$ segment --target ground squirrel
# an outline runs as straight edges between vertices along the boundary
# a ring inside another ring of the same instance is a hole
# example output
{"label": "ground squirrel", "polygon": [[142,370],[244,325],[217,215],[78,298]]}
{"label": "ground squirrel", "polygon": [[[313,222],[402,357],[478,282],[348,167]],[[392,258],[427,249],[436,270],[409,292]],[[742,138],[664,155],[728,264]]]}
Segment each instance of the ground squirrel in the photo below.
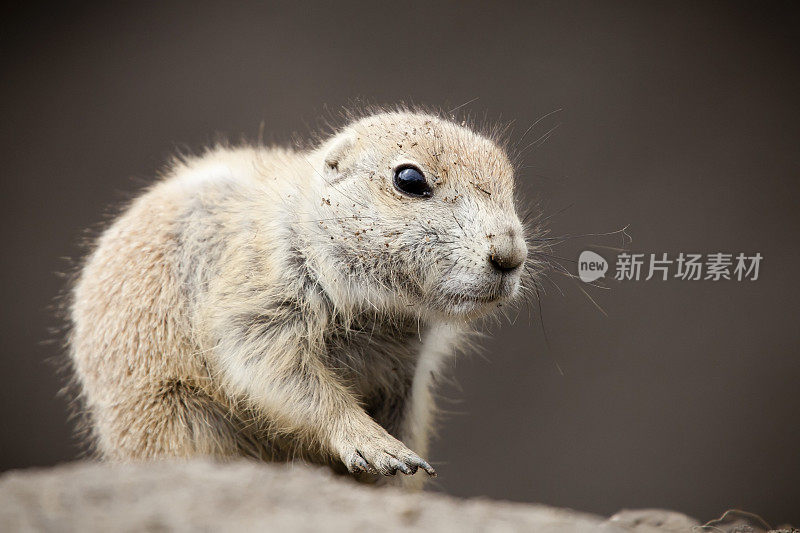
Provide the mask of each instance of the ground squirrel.
{"label": "ground squirrel", "polygon": [[527,251],[525,232],[515,209],[512,162],[496,140],[445,116],[409,110],[393,110],[364,115],[308,150],[254,146],[213,148],[198,157],[176,159],[164,177],[131,203],[99,238],[84,264],[71,291],[69,350],[79,394],[97,453],[110,461],[205,455],[215,457],[248,456],[271,461],[306,459],[370,480],[401,472],[408,486],[418,486],[425,476],[413,476],[419,469],[435,475],[425,457],[433,414],[432,379],[469,329],[468,323],[518,296]]}

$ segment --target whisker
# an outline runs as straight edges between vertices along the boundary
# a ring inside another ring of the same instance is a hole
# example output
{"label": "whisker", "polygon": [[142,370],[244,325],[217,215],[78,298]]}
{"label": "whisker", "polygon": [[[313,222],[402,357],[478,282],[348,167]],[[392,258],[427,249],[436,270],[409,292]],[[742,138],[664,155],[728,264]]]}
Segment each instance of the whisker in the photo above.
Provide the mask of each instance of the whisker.
{"label": "whisker", "polygon": [[542,218],[534,219],[538,223],[543,223],[547,221],[552,218],[564,213],[566,211],[571,208],[576,204],[572,203],[551,214]]}
{"label": "whisker", "polygon": [[[607,312],[593,299],[589,293],[585,291],[581,285],[575,281],[577,278],[569,272],[556,269],[555,272],[564,275],[569,278],[572,279],[576,286],[590,301],[604,316],[608,317]],[[601,288],[606,288],[594,285],[592,285]]]}
{"label": "whisker", "polygon": [[536,251],[530,253],[534,254],[547,257],[557,259],[562,261],[566,261],[577,264],[579,262],[576,260],[570,259],[558,256],[544,252]]}
{"label": "whisker", "polygon": [[558,123],[549,130],[544,134],[521,150],[520,151],[521,154],[525,152],[532,147],[537,147],[544,144],[550,137],[561,125],[561,123]]}
{"label": "whisker", "polygon": [[563,108],[559,108],[554,110],[543,115],[539,118],[532,124],[526,130],[517,142],[516,144],[519,145],[524,139],[531,130],[543,120],[548,117],[563,110]]}
{"label": "whisker", "polygon": [[537,241],[545,241],[560,240],[563,242],[567,240],[576,238],[608,236],[612,235],[621,234],[623,237],[623,242],[626,237],[629,239],[628,243],[632,242],[632,237],[626,232],[630,225],[626,225],[621,229],[609,232],[601,233],[589,233],[569,235],[564,235],[551,237],[535,238],[532,240]]}
{"label": "whisker", "polygon": [[479,98],[480,97],[476,97],[472,99],[448,111],[447,110],[447,114],[451,114],[460,109],[478,100]]}

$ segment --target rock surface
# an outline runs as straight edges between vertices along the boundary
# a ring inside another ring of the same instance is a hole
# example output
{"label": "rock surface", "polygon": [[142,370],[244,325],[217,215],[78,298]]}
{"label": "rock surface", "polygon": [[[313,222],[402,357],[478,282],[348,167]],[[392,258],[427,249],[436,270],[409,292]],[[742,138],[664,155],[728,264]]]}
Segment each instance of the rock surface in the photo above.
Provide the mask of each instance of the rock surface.
{"label": "rock surface", "polygon": [[668,513],[659,526],[649,524],[634,512],[630,521],[623,513],[611,521],[595,515],[544,506],[475,499],[464,500],[433,493],[408,493],[398,489],[368,487],[333,475],[326,470],[297,465],[275,465],[247,462],[218,464],[204,461],[157,463],[131,465],[112,465],[83,462],[50,468],[7,472],[0,477],[0,531],[117,532],[138,531],[242,531],[454,531],[629,532],[686,531],[698,523],[678,513]]}

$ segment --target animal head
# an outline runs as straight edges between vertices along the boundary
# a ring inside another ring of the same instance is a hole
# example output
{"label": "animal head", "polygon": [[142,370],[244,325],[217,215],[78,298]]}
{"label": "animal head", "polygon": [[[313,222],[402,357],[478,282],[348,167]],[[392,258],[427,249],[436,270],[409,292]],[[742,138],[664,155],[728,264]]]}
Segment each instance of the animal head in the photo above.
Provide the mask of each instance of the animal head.
{"label": "animal head", "polygon": [[518,295],[527,249],[523,227],[514,205],[514,169],[506,153],[497,143],[467,127],[433,115],[408,112],[384,112],[357,120],[323,143],[314,154],[316,196],[314,208],[320,221],[317,230],[328,252],[318,268],[323,270],[335,301],[416,312],[446,319],[470,319],[487,313]]}

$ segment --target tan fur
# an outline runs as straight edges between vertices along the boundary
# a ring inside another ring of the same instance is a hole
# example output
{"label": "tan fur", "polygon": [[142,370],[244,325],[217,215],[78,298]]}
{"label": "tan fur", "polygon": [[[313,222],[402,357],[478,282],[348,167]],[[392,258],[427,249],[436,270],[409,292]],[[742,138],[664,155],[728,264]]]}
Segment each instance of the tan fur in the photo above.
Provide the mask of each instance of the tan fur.
{"label": "tan fur", "polygon": [[[525,257],[526,244],[513,201],[513,169],[505,153],[494,141],[437,116],[410,112],[385,112],[360,119],[308,152],[259,147],[219,148],[174,164],[167,176],[142,195],[102,234],[74,286],[71,307],[70,355],[99,455],[116,461],[203,455],[219,457],[248,456],[266,460],[303,459],[352,471],[363,478],[431,468],[424,461],[433,414],[432,382],[442,363],[468,331],[467,321],[486,314],[519,292],[520,270],[500,275],[489,263],[490,256]],[[411,162],[423,171],[435,190],[430,199],[410,198],[392,186],[395,166]],[[423,476],[404,477],[407,484],[419,486]]]}

